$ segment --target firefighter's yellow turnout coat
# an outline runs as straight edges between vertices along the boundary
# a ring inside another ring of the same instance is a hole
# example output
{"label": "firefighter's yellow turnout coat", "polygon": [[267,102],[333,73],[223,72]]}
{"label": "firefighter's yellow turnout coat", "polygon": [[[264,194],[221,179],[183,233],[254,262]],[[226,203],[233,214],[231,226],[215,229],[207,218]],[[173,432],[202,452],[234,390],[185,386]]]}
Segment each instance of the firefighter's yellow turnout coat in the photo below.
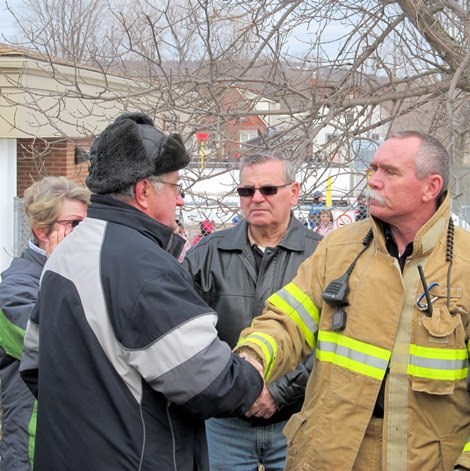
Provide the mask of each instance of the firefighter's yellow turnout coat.
{"label": "firefighter's yellow turnout coat", "polygon": [[[396,259],[388,254],[380,221],[370,219],[338,229],[324,239],[312,257],[302,264],[294,281],[268,299],[265,313],[253,321],[253,326],[243,331],[237,350],[247,350],[263,359],[265,379],[275,378],[295,367],[301,358],[316,348],[316,363],[308,384],[302,411],[292,417],[285,430],[289,445],[286,470],[348,470],[353,467],[382,384],[386,376],[382,470],[452,470],[455,463],[470,468],[470,402],[467,390],[470,328],[470,234],[461,229],[449,230],[450,207],[448,195],[435,214],[418,232],[413,242],[413,253],[407,259],[402,273]],[[368,247],[358,259],[349,279],[350,291],[344,309],[348,317],[344,329],[335,331],[332,327],[333,317],[337,309],[323,301],[322,293],[331,281],[343,275],[363,246],[363,241],[370,227],[374,235]],[[422,266],[432,303],[432,317],[427,306],[417,265]]]}

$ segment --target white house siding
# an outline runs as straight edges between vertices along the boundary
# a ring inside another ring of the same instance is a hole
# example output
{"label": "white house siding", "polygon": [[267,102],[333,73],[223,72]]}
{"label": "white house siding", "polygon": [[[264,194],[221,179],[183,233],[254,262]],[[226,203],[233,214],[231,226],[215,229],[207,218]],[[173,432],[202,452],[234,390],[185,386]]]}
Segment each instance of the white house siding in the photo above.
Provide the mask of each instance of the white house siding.
{"label": "white house siding", "polygon": [[14,229],[15,225],[14,216],[14,206],[13,202],[16,195],[17,167],[16,165],[17,155],[17,144],[16,139],[0,139],[0,272],[8,267],[14,254]]}

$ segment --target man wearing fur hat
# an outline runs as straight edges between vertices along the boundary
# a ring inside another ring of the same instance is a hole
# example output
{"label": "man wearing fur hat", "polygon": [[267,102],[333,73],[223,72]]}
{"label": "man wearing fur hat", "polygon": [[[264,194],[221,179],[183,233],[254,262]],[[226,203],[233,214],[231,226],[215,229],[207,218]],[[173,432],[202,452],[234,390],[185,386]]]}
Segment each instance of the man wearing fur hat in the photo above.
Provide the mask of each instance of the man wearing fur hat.
{"label": "man wearing fur hat", "polygon": [[[183,205],[178,171],[189,163],[189,157],[179,134],[165,135],[154,127],[152,119],[141,113],[129,113],[120,116],[104,130],[91,148],[91,162],[87,184],[93,194],[88,217],[55,251],[45,266],[38,305],[28,325],[22,362],[22,375],[40,400],[34,470],[208,470],[204,419],[216,415],[242,415],[260,395],[263,386],[260,375],[253,366],[232,354],[229,346],[219,340],[215,329],[216,315],[195,293],[189,276],[176,260],[185,241],[173,232],[176,206]],[[37,365],[38,344],[41,352]]]}

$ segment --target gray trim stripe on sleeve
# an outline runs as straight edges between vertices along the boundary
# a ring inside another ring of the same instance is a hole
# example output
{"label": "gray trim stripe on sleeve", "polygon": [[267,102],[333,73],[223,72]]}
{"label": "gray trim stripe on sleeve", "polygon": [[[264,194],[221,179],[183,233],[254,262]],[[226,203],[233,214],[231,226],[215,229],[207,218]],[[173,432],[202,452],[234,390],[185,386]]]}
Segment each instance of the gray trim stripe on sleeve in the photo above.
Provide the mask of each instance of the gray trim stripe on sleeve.
{"label": "gray trim stripe on sleeve", "polygon": [[39,354],[39,326],[34,323],[30,320],[28,320],[24,341],[23,353],[22,353],[20,369],[21,371],[37,369],[38,368]]}
{"label": "gray trim stripe on sleeve", "polygon": [[187,360],[149,383],[152,388],[161,392],[168,398],[177,404],[181,404],[186,402],[206,389],[217,377],[223,370],[230,360],[232,354],[229,346],[225,343],[220,341],[216,338],[211,344]]}

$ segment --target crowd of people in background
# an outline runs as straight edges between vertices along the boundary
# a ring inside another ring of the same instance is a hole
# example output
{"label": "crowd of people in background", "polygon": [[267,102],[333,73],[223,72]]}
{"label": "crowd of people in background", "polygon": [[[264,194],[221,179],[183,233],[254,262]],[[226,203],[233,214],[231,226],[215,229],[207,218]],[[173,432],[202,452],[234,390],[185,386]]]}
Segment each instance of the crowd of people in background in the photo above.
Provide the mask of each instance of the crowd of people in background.
{"label": "crowd of people in background", "polygon": [[213,233],[214,228],[214,224],[211,220],[206,219],[198,223],[198,232],[193,239],[192,244],[195,245],[203,238]]}
{"label": "crowd of people in background", "polygon": [[[327,235],[336,228],[333,210],[335,208],[330,208],[326,207],[323,193],[317,189],[313,194],[313,202],[310,207],[307,218],[300,216],[299,219],[304,225],[313,231],[323,236]],[[208,219],[204,219],[197,224],[197,233],[192,239],[192,245],[196,245],[201,239],[213,233],[217,228],[214,222]],[[365,194],[359,194],[356,204],[352,208],[354,215],[350,222],[365,220],[368,216],[367,198]],[[348,211],[348,203],[339,205],[337,210],[340,215]],[[241,218],[236,214],[232,219],[231,223],[234,225],[238,223]],[[183,228],[182,220],[178,219],[178,224]],[[184,228],[184,233],[188,239],[190,237]],[[220,227],[224,228],[226,224],[221,224]]]}

